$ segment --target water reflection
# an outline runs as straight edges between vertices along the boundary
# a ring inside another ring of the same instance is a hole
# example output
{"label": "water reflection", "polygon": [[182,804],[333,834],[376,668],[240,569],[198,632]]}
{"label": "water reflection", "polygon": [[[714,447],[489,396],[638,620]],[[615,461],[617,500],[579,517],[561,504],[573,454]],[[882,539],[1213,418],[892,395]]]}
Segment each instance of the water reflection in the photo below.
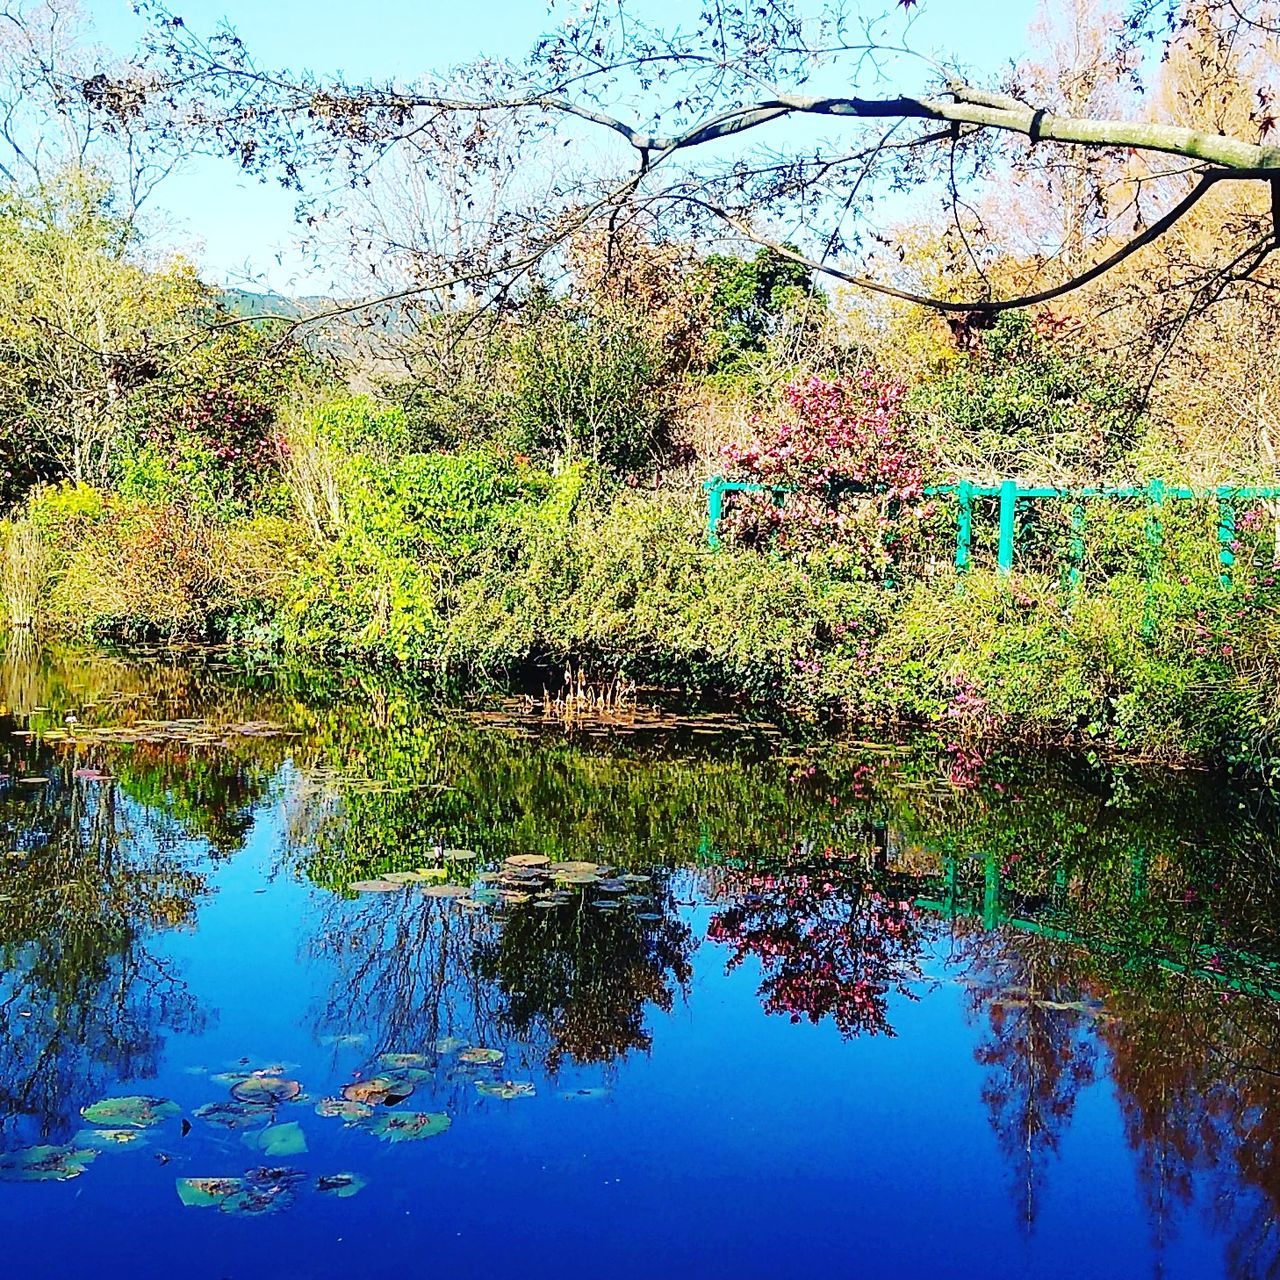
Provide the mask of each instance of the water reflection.
{"label": "water reflection", "polygon": [[[1232,1277],[1280,1275],[1280,845],[1270,809],[1224,796],[1221,781],[1041,761],[995,761],[980,787],[955,790],[927,748],[897,752],[829,743],[781,747],[774,733],[705,734],[693,753],[652,735],[638,740],[503,731],[432,711],[407,688],[346,680],[300,691],[277,679],[254,683],[216,663],[157,657],[145,663],[41,656],[0,669],[7,780],[0,785],[0,1119],[4,1149],[70,1133],[82,1108],[116,1083],[164,1076],[168,1038],[210,1032],[220,1005],[194,989],[170,943],[174,932],[198,930],[219,869],[241,857],[257,831],[269,833],[274,879],[262,892],[306,891],[296,911],[312,1045],[327,1047],[336,1071],[373,1073],[387,1054],[421,1058],[423,1104],[453,1111],[496,1096],[508,1074],[522,1084],[621,1078],[629,1063],[660,1052],[655,1029],[694,993],[695,977],[749,983],[758,1019],[834,1033],[832,1053],[913,1027],[911,1008],[958,992],[981,1082],[977,1097],[1008,1188],[1011,1225],[1034,1238],[1081,1119],[1082,1098],[1112,1096],[1159,1262],[1196,1217],[1219,1238]],[[494,1046],[505,1062],[488,1093],[440,1044]],[[547,863],[594,867],[557,882]]]}

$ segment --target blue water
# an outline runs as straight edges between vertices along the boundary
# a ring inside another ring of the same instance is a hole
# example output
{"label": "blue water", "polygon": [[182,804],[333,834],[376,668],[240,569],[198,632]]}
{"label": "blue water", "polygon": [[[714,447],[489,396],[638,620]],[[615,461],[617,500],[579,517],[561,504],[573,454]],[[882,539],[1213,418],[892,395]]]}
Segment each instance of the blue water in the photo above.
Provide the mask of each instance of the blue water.
{"label": "blue water", "polygon": [[[1234,801],[1192,819],[1202,865],[1189,877],[1159,849],[1138,893],[1126,830],[1140,847],[1174,838],[1154,818],[1172,806],[1169,779],[1074,839],[1076,860],[1060,875],[1056,907],[1015,873],[1005,854],[999,913],[921,905],[936,901],[927,847],[960,824],[944,786],[864,782],[832,805],[833,768],[812,796],[774,800],[773,740],[743,753],[708,746],[637,753],[623,741],[566,744],[562,734],[512,740],[500,727],[451,729],[421,760],[430,776],[452,775],[471,831],[440,831],[434,800],[337,791],[316,800],[317,762],[394,772],[392,747],[417,740],[416,714],[374,725],[364,752],[321,726],[365,721],[373,715],[361,699],[311,718],[294,708],[298,737],[245,741],[224,753],[182,743],[96,744],[92,762],[112,780],[76,779],[64,744],[16,740],[52,781],[0,797],[8,841],[29,854],[4,868],[0,1147],[9,1153],[37,1143],[77,1144],[81,1109],[104,1097],[141,1093],[174,1101],[178,1117],[143,1131],[143,1142],[101,1152],[80,1176],[61,1182],[0,1181],[0,1268],[5,1276],[192,1277],[194,1280],[370,1280],[444,1276],[1234,1277],[1277,1275],[1274,1209],[1280,1195],[1273,1072],[1277,1003],[1266,986],[1267,913],[1241,920],[1229,908],[1270,881],[1270,837]],[[414,842],[469,835],[486,868],[510,852],[627,862],[651,875],[650,910],[569,905],[540,914],[528,903],[469,911],[414,884],[389,893],[349,893],[341,860],[385,822],[370,856],[390,870]],[[229,1097],[211,1075],[237,1069],[281,1067],[304,1097],[280,1105],[273,1124],[298,1123],[308,1150],[271,1163],[301,1174],[278,1213],[243,1216],[180,1202],[175,1183],[185,1177],[238,1177],[265,1160],[194,1113]],[[399,1111],[445,1111],[452,1125],[437,1137],[394,1144],[316,1113],[382,1053],[423,1053],[432,1061]],[[1032,823],[1046,832],[1045,850],[1020,849],[1028,861],[1060,853],[1082,798],[1061,782],[1025,782],[1026,799],[955,798],[967,830],[991,813],[990,839],[1022,838],[1008,804],[1040,804]],[[92,911],[62,884],[110,866],[136,896],[121,910]],[[138,907],[155,885],[157,859],[200,880],[182,883],[188,915],[165,919]],[[197,716],[246,719],[242,694],[185,690]],[[436,1053],[440,1037],[502,1049],[501,1069],[461,1068],[455,1051]],[[368,1184],[348,1199],[318,1193],[317,1177],[352,1172]],[[475,1079],[532,1084],[534,1096],[486,1098]],[[110,667],[97,681],[159,696],[129,668]],[[709,833],[734,825],[746,838],[729,851]],[[1026,926],[1051,919],[1069,938],[1047,937]],[[517,828],[543,848],[502,846]],[[905,866],[923,891],[903,897]]]}

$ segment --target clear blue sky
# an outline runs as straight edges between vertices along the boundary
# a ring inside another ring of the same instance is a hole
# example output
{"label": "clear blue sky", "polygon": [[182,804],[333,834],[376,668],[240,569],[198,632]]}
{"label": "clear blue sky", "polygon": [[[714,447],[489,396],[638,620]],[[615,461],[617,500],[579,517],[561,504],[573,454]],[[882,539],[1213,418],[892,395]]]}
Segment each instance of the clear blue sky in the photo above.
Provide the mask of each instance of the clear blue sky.
{"label": "clear blue sky", "polygon": [[[563,0],[550,15],[543,0],[325,0],[180,0],[174,5],[193,26],[206,27],[226,18],[237,30],[262,64],[359,75],[409,77],[487,56],[520,58],[540,33],[561,20],[575,7]],[[194,249],[196,260],[210,279],[233,282],[251,278],[284,290],[306,289],[293,254],[293,200],[286,192],[245,179],[231,161],[201,158],[167,183],[158,197],[170,220],[173,240]],[[1036,0],[921,0],[911,37],[912,46],[924,52],[943,51],[983,71],[998,71],[1024,51]],[[123,53],[133,45],[139,26],[128,0],[81,0],[101,44]],[[647,16],[670,21],[690,12],[696,0],[636,0]],[[890,1],[862,0],[869,14],[879,14]]]}

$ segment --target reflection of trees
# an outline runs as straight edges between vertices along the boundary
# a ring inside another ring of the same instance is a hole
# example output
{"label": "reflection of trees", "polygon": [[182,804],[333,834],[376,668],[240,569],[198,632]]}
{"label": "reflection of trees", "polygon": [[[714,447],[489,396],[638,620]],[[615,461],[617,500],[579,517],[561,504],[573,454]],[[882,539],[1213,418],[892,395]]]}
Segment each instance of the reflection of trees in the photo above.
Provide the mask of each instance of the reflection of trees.
{"label": "reflection of trees", "polygon": [[989,933],[975,932],[962,940],[972,1015],[985,1014],[986,1031],[975,1052],[975,1059],[988,1070],[982,1094],[1000,1150],[1010,1168],[1020,1224],[1029,1231],[1034,1225],[1046,1171],[1071,1120],[1078,1092],[1096,1080],[1098,1060],[1090,1006],[1082,1001],[1080,989],[1062,969],[1063,943],[1000,929]]}
{"label": "reflection of trees", "polygon": [[797,849],[776,868],[729,873],[718,878],[714,896],[723,904],[709,923],[708,938],[730,948],[729,970],[754,956],[762,970],[760,994],[765,1011],[815,1023],[830,1016],[844,1035],[892,1033],[887,1007],[889,993],[913,999],[910,984],[920,978],[919,961],[926,921],[912,903],[910,881],[885,871],[882,860],[840,854],[829,846],[820,850]]}
{"label": "reflection of trees", "polygon": [[368,1035],[370,1053],[424,1050],[444,1035],[492,1045],[517,1040],[553,1073],[565,1062],[608,1063],[651,1042],[645,1024],[650,1007],[670,1010],[676,990],[690,978],[691,931],[674,915],[670,899],[653,910],[658,920],[638,920],[632,912],[599,910],[582,904],[541,911],[526,903],[493,915],[476,913],[412,892],[330,907],[313,948],[336,968],[336,983],[316,1022],[318,1035]]}
{"label": "reflection of trees", "polygon": [[202,1017],[171,962],[148,947],[151,935],[189,922],[205,889],[204,877],[189,869],[147,814],[119,804],[112,787],[90,788],[61,774],[55,783],[29,793],[9,791],[0,801],[0,839],[11,853],[0,862],[0,1125],[26,1118],[44,1135],[63,1132],[73,1123],[77,1105],[116,1077],[144,1077],[156,1073],[165,1031],[198,1029]]}
{"label": "reflection of trees", "polygon": [[545,911],[526,904],[513,910],[501,925],[482,940],[475,957],[479,973],[494,982],[501,996],[500,1022],[515,1038],[539,1044],[548,1070],[556,1072],[566,1058],[578,1063],[607,1063],[652,1045],[646,1017],[651,1006],[668,1013],[673,1006],[676,988],[685,988],[692,974],[690,959],[694,945],[691,929],[678,918],[668,889],[656,890],[643,918],[627,910],[600,910],[583,902]]}
{"label": "reflection of trees", "polygon": [[472,956],[482,934],[493,927],[487,918],[466,913],[439,899],[428,899],[413,891],[402,894],[380,895],[351,904],[335,898],[325,905],[311,947],[312,957],[325,960],[334,972],[334,985],[316,1017],[317,1036],[366,1036],[370,1056],[385,1052],[422,1052],[443,1036],[456,1036],[479,1043],[492,1043],[497,1022],[491,991],[476,975]]}
{"label": "reflection of trees", "polygon": [[1226,992],[1201,979],[1161,972],[1117,973],[1110,969],[1095,979],[1108,988],[1108,1008],[1112,1015],[1100,1031],[1112,1060],[1112,1076],[1158,1244],[1173,1234],[1177,1213],[1192,1203],[1199,1184],[1208,1218],[1225,1239],[1229,1274],[1240,1280],[1280,1276],[1280,1003],[1266,996]]}

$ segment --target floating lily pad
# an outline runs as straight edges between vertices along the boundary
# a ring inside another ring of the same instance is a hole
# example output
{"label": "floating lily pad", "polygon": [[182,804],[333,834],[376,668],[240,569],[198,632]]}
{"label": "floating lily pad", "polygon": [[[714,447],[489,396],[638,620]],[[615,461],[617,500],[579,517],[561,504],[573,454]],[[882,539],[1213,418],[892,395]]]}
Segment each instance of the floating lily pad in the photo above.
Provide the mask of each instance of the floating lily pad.
{"label": "floating lily pad", "polygon": [[502,1050],[477,1046],[471,1046],[461,1051],[459,1055],[459,1061],[472,1065],[495,1065],[502,1062],[505,1056]]}
{"label": "floating lily pad", "polygon": [[318,1193],[333,1195],[337,1198],[348,1198],[355,1195],[367,1185],[365,1179],[354,1173],[339,1173],[318,1176],[314,1185]]}
{"label": "floating lily pad", "polygon": [[550,858],[546,856],[537,854],[517,854],[506,859],[506,864],[513,867],[536,868],[547,867],[550,863]]}
{"label": "floating lily pad", "polygon": [[475,1086],[478,1092],[483,1096],[506,1100],[513,1100],[518,1098],[531,1097],[535,1095],[535,1085],[531,1082],[504,1081],[496,1082],[476,1081]]}
{"label": "floating lily pad", "polygon": [[81,1115],[94,1127],[117,1127],[146,1128],[180,1115],[180,1108],[173,1102],[162,1098],[146,1096],[123,1096],[103,1099],[82,1109]]}
{"label": "floating lily pad", "polygon": [[320,1100],[315,1106],[316,1114],[326,1118],[341,1118],[348,1124],[353,1124],[368,1118],[374,1114],[374,1108],[370,1103],[342,1098],[327,1097]]}
{"label": "floating lily pad", "polygon": [[501,901],[509,905],[521,905],[530,901],[531,895],[527,893],[511,890],[506,890],[501,893]]}
{"label": "floating lily pad", "polygon": [[601,869],[598,863],[582,860],[567,860],[561,862],[551,863],[548,868],[551,874],[557,877],[572,874],[597,874]]}
{"label": "floating lily pad", "polygon": [[306,1153],[307,1145],[303,1131],[297,1121],[278,1124],[274,1124],[260,1131],[247,1133],[241,1138],[244,1144],[273,1159],[281,1159]]}
{"label": "floating lily pad", "polygon": [[195,1111],[195,1115],[209,1124],[228,1129],[246,1129],[261,1126],[270,1122],[274,1114],[271,1106],[258,1103],[248,1103],[233,1101],[219,1101],[205,1104]]}
{"label": "floating lily pad", "polygon": [[391,880],[381,878],[377,879],[354,881],[349,884],[348,889],[358,893],[382,893],[399,891],[404,886]]}
{"label": "floating lily pad", "polygon": [[406,1099],[415,1089],[412,1081],[400,1075],[381,1074],[348,1083],[341,1090],[342,1097],[348,1101],[387,1106],[393,1106]]}
{"label": "floating lily pad", "polygon": [[39,1145],[0,1154],[0,1181],[66,1181],[81,1175],[97,1156],[99,1152],[92,1148],[78,1148],[70,1146]]}
{"label": "floating lily pad", "polygon": [[421,892],[428,897],[447,899],[466,897],[470,892],[469,887],[445,882],[444,884],[430,884],[424,885]]}
{"label": "floating lily pad", "polygon": [[416,871],[398,871],[384,873],[379,879],[393,884],[400,885],[411,883],[416,881],[421,878]]}
{"label": "floating lily pad", "polygon": [[253,1075],[233,1085],[231,1091],[232,1097],[241,1102],[263,1104],[277,1104],[287,1102],[297,1098],[302,1093],[300,1082],[276,1076],[262,1075]]}
{"label": "floating lily pad", "polygon": [[632,873],[628,873],[618,877],[622,880],[630,884],[646,884],[651,882],[652,877],[646,874]]}
{"label": "floating lily pad", "polygon": [[456,862],[463,862],[475,860],[478,856],[475,851],[467,849],[444,849],[442,855],[445,860]]}
{"label": "floating lily pad", "polygon": [[427,1067],[432,1061],[427,1055],[420,1053],[401,1053],[392,1052],[381,1054],[377,1060],[380,1065],[394,1069]]}
{"label": "floating lily pad", "polygon": [[251,1078],[254,1073],[248,1070],[236,1070],[214,1073],[210,1074],[210,1080],[214,1083],[230,1088],[243,1081]]}
{"label": "floating lily pad", "polygon": [[145,1145],[147,1139],[141,1130],[124,1128],[111,1128],[109,1129],[83,1129],[76,1134],[75,1143],[81,1147],[91,1147],[101,1151],[134,1145]]}
{"label": "floating lily pad", "polygon": [[554,878],[557,883],[578,886],[594,885],[599,882],[600,877],[594,872],[571,871],[573,872],[556,872]]}
{"label": "floating lily pad", "polygon": [[466,1046],[466,1041],[458,1037],[449,1035],[438,1039],[434,1045],[435,1052],[444,1055],[455,1053]]}
{"label": "floating lily pad", "polygon": [[380,1139],[390,1142],[417,1140],[436,1136],[449,1128],[451,1124],[451,1118],[444,1113],[402,1112],[383,1112],[366,1122],[367,1129]]}
{"label": "floating lily pad", "polygon": [[420,879],[429,880],[446,880],[449,874],[447,868],[443,867],[425,867],[417,869],[417,874]]}
{"label": "floating lily pad", "polygon": [[176,1191],[183,1205],[197,1208],[220,1207],[228,1198],[244,1189],[247,1184],[244,1178],[194,1177],[181,1177],[176,1180]]}

